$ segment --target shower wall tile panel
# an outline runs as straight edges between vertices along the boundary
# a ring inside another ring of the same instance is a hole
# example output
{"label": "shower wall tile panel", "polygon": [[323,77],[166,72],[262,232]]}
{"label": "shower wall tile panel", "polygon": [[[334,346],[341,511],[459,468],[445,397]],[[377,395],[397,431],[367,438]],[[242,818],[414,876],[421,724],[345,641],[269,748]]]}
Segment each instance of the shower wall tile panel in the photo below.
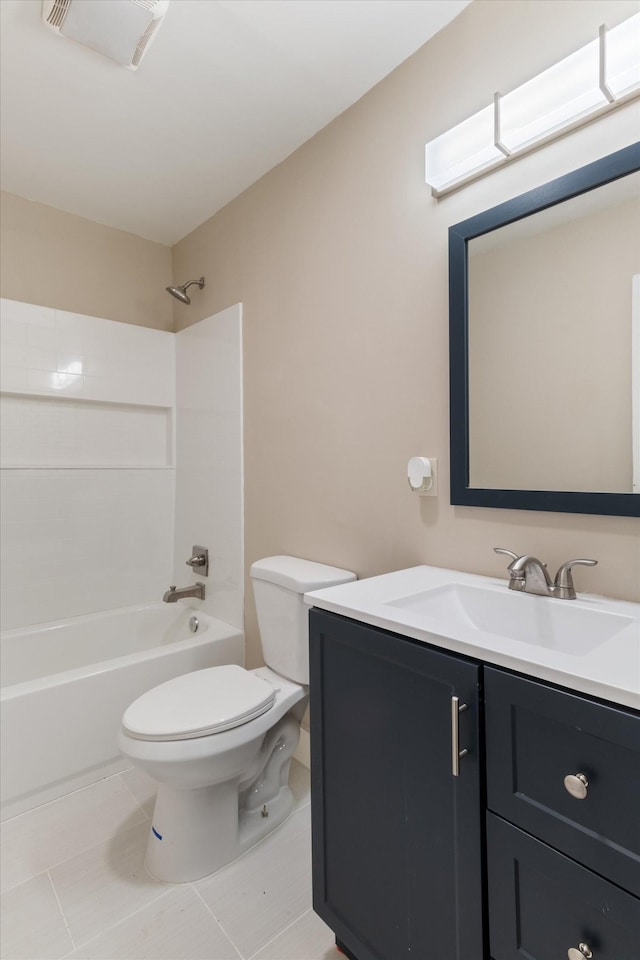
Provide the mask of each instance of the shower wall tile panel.
{"label": "shower wall tile panel", "polygon": [[3,466],[47,466],[164,467],[171,465],[171,410],[163,407],[139,406],[89,401],[76,402],[69,398],[52,400],[44,396],[6,395],[2,397],[2,429],[0,433],[0,459]]}
{"label": "shower wall tile panel", "polygon": [[[23,461],[30,468],[0,470],[0,585],[3,628],[18,627],[158,599],[171,580],[176,475],[173,469],[144,469],[150,463],[167,462],[172,440],[166,436],[175,396],[175,339],[174,334],[3,299],[0,303],[0,383],[2,390],[18,396],[4,397],[9,415],[3,424],[11,441],[11,462]],[[31,414],[18,421],[12,416],[20,406]],[[74,430],[67,415],[75,409],[79,426]],[[116,408],[120,404],[142,404],[138,409]],[[149,440],[156,451],[149,461]],[[153,436],[144,438],[145,422]],[[156,454],[162,440],[163,455]]]}
{"label": "shower wall tile panel", "polygon": [[174,582],[185,583],[185,563],[193,544],[201,544],[209,548],[210,566],[205,607],[212,614],[242,630],[244,604],[242,438],[242,328],[241,305],[236,305],[185,329],[176,335],[176,522]]}
{"label": "shower wall tile panel", "polygon": [[159,599],[170,581],[173,538],[174,470],[34,470],[0,470],[0,545],[2,629],[18,627]]}
{"label": "shower wall tile panel", "polygon": [[118,403],[133,403],[172,407],[175,394],[174,335],[163,331],[2,299],[0,303],[0,381],[2,390],[48,396],[77,398]]}
{"label": "shower wall tile panel", "polygon": [[56,312],[53,308],[2,298],[0,302],[0,306],[2,313],[2,325],[6,325],[15,332],[21,329],[21,334],[15,333],[13,342],[26,342],[26,326],[55,327],[55,316]]}

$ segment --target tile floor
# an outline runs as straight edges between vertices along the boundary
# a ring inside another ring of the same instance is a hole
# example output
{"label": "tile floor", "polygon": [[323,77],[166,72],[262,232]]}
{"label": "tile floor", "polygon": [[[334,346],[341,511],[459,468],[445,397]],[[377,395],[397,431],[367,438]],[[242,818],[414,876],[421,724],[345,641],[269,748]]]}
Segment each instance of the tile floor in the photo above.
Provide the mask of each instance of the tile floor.
{"label": "tile floor", "polygon": [[173,885],[155,881],[145,873],[143,861],[153,804],[153,782],[132,768],[2,823],[2,865],[0,953],[2,960],[99,960],[339,960],[332,933],[311,910],[310,801],[309,770],[294,761],[290,780],[297,807],[286,822],[242,857],[210,877],[194,883]]}

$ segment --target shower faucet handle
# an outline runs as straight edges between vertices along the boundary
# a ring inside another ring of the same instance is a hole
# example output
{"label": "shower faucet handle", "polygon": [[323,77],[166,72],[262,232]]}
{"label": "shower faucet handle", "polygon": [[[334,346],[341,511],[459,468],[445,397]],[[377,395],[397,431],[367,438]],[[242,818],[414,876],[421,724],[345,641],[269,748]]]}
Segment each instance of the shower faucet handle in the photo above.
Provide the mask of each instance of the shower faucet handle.
{"label": "shower faucet handle", "polygon": [[192,548],[192,556],[185,563],[201,574],[207,577],[209,566],[208,549],[200,545],[194,545]]}
{"label": "shower faucet handle", "polygon": [[206,559],[204,555],[200,554],[201,555],[194,556],[187,560],[186,564],[192,567],[201,567],[206,565]]}

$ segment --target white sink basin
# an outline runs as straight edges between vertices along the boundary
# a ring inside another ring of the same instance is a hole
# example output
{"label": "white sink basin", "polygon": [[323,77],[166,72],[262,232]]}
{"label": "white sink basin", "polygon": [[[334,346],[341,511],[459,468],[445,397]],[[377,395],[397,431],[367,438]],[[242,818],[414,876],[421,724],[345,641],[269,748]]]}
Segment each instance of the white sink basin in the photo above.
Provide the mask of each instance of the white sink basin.
{"label": "white sink basin", "polygon": [[387,606],[396,607],[446,623],[449,627],[468,628],[504,637],[512,641],[542,646],[578,656],[584,655],[610,639],[633,623],[632,617],[572,605],[575,601],[560,600],[517,593],[504,588],[500,591],[494,587],[479,587],[458,583],[452,583],[388,601]]}
{"label": "white sink basin", "polygon": [[310,605],[439,647],[625,705],[640,709],[640,604],[580,594],[575,601],[542,597],[508,590],[508,581],[429,566],[418,566],[309,593],[304,597]]}

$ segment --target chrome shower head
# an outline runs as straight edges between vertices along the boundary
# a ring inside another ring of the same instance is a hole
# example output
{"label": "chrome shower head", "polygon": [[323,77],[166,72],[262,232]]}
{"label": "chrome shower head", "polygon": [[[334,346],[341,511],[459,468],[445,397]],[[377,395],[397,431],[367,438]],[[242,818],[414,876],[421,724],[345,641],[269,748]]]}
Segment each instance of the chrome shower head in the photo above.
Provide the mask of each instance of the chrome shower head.
{"label": "chrome shower head", "polygon": [[191,301],[189,296],[186,293],[183,287],[167,287],[166,290],[168,292],[174,297],[181,302],[189,305]]}
{"label": "chrome shower head", "polygon": [[180,286],[173,287],[173,286],[166,287],[166,291],[170,293],[174,297],[181,302],[188,305],[192,302],[186,291],[190,285],[197,284],[201,290],[205,284],[205,280],[203,276],[198,280],[192,280]]}

